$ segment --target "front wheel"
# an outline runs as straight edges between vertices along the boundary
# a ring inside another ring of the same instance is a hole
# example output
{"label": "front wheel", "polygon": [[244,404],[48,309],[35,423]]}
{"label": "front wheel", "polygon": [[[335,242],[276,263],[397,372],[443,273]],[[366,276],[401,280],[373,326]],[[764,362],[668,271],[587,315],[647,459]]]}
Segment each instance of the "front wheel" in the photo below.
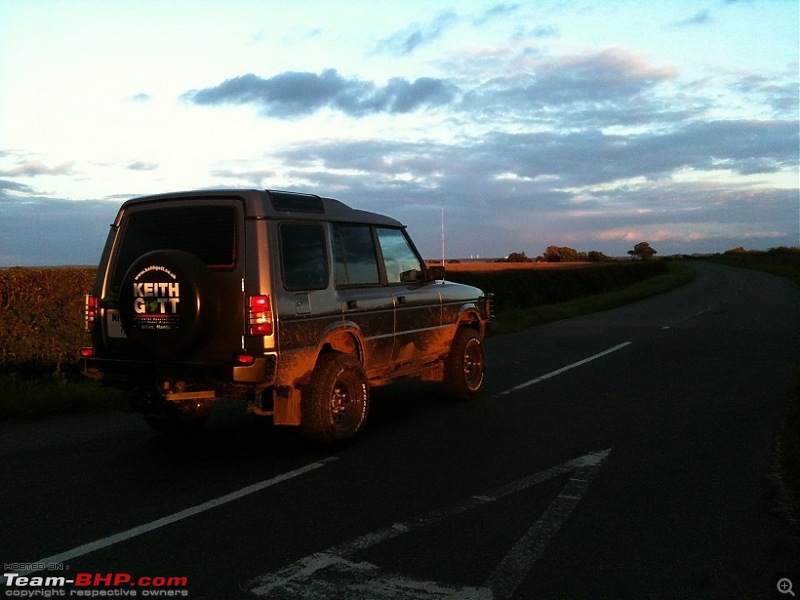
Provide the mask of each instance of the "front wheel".
{"label": "front wheel", "polygon": [[457,332],[452,343],[450,352],[445,361],[444,367],[445,375],[444,385],[446,393],[454,398],[467,400],[475,397],[482,391],[485,375],[485,358],[482,340],[478,332],[470,328],[460,328]]}
{"label": "front wheel", "polygon": [[301,404],[301,432],[309,439],[334,447],[342,445],[357,436],[363,429],[366,423],[369,407],[369,394],[368,383],[361,363],[352,355],[335,352],[321,355],[312,374],[310,383],[304,391]]}

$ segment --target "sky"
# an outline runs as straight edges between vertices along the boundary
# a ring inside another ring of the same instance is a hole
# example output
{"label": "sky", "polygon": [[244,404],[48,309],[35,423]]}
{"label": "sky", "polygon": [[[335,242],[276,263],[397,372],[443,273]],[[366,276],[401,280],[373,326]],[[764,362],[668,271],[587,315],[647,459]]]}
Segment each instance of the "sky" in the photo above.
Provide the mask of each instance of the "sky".
{"label": "sky", "polygon": [[122,201],[145,194],[208,188],[263,188],[301,191],[336,198],[354,207],[390,215],[406,224],[424,258],[440,258],[443,221],[446,258],[497,257],[520,251],[534,258],[552,245],[621,256],[644,240],[661,255],[722,252],[737,247],[756,249],[800,245],[798,184],[800,11],[796,0],[489,0],[376,2],[372,0],[3,0],[0,4],[0,266],[97,265],[110,225]]}

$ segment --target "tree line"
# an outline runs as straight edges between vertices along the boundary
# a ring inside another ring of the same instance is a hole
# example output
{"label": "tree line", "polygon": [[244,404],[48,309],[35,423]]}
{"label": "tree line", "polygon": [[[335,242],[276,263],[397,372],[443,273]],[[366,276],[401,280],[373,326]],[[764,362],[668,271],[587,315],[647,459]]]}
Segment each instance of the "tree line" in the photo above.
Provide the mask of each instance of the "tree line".
{"label": "tree line", "polygon": [[[534,258],[530,258],[523,252],[513,252],[499,262],[547,262],[551,263],[564,262],[605,262],[615,260],[599,251],[580,252],[572,248],[552,245],[547,247],[542,254]],[[651,260],[657,252],[646,242],[640,242],[627,252],[633,259]]]}

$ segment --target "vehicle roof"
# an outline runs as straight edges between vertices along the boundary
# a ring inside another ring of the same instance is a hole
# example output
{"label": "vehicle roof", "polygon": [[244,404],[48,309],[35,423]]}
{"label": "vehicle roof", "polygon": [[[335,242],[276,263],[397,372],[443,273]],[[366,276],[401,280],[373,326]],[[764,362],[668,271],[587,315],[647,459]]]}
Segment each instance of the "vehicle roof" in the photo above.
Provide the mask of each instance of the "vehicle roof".
{"label": "vehicle roof", "polygon": [[230,188],[226,189],[194,190],[151,195],[134,198],[127,201],[121,206],[120,215],[128,208],[154,203],[189,200],[193,199],[202,200],[229,198],[240,198],[244,203],[247,218],[287,218],[307,220],[350,222],[402,227],[402,223],[390,217],[376,213],[355,209],[335,199],[309,194],[272,190]]}

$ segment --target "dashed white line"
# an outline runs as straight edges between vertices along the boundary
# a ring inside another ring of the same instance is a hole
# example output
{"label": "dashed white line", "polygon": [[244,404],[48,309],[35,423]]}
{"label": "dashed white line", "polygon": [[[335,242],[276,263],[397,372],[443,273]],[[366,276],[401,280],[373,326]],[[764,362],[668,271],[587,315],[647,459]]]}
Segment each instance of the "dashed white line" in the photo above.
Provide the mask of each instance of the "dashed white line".
{"label": "dashed white line", "polygon": [[507,395],[535,384],[563,373],[577,367],[617,351],[631,344],[633,342],[624,342],[606,350],[552,372],[546,374],[518,385],[507,390],[495,394],[496,397]]}
{"label": "dashed white line", "polygon": [[[327,463],[337,459],[337,457],[328,457],[321,460],[246,487],[236,491],[133,528],[126,531],[91,542],[52,556],[35,561],[31,564],[42,564],[61,563],[127,540],[225,504],[320,468]],[[19,571],[19,575],[27,575],[37,570]]]}

